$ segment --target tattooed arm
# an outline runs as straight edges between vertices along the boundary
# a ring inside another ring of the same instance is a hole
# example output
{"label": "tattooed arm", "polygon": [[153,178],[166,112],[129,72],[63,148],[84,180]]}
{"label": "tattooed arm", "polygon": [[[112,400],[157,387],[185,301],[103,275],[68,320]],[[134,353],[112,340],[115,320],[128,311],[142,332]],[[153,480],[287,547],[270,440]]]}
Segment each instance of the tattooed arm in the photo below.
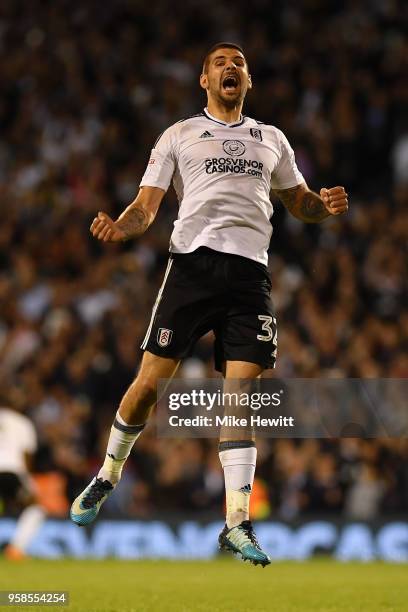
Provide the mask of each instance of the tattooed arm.
{"label": "tattooed arm", "polygon": [[97,217],[93,220],[90,230],[94,237],[105,242],[122,242],[141,235],[146,231],[153,221],[156,215],[161,202],[165,193],[164,189],[146,186],[141,188],[136,199],[124,210],[115,222],[105,212],[99,212]]}
{"label": "tattooed arm", "polygon": [[298,219],[307,223],[318,223],[332,215],[337,215],[347,211],[348,207],[348,203],[347,194],[343,187],[336,187],[329,189],[322,188],[320,191],[320,196],[312,191],[307,186],[305,182],[292,188],[281,190],[274,190],[274,192],[291,214]]}

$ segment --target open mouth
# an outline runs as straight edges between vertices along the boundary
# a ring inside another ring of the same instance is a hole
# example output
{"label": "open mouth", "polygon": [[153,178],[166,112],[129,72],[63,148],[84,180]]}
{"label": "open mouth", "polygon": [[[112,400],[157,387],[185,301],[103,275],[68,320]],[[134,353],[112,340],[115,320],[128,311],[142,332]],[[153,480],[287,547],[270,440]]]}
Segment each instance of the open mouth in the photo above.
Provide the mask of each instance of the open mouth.
{"label": "open mouth", "polygon": [[225,91],[229,91],[233,92],[234,91],[238,88],[239,82],[239,81],[236,75],[229,75],[225,76],[222,82],[222,86]]}

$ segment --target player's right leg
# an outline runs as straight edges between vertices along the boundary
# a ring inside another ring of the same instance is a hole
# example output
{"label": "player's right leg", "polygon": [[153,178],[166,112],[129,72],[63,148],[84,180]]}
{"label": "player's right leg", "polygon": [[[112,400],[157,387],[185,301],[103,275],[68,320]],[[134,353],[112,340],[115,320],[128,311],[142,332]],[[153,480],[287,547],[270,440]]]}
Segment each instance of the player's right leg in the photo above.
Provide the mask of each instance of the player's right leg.
{"label": "player's right leg", "polygon": [[222,268],[224,260],[220,255],[206,248],[200,248],[192,253],[180,255],[171,255],[168,263],[163,282],[158,294],[146,335],[141,347],[145,352],[140,371],[134,383],[130,386],[121,403],[112,428],[104,463],[98,475],[78,497],[74,502],[71,511],[71,519],[80,526],[94,521],[101,505],[112,492],[120,477],[122,468],[137,437],[141,434],[151,410],[156,402],[156,387],[158,378],[167,379],[172,378],[181,360],[188,355],[196,340],[212,328],[214,319],[224,310],[223,302],[218,299],[225,291],[225,282],[218,270]]}
{"label": "player's right leg", "polygon": [[160,357],[146,351],[143,357],[140,369],[137,376],[124,395],[112,426],[104,462],[98,474],[73,502],[70,514],[72,521],[81,526],[91,523],[96,517],[101,506],[112,492],[120,479],[123,466],[130,453],[135,442],[142,432],[150,414],[157,401],[157,379],[171,379],[176,371],[180,361],[175,359]]}

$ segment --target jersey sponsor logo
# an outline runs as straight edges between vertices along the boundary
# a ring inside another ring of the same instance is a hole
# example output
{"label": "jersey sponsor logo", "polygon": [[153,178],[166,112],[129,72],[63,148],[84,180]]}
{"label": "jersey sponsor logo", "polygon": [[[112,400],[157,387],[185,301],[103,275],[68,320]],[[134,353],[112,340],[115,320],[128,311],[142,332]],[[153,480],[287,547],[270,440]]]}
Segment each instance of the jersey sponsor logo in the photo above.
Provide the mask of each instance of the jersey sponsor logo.
{"label": "jersey sponsor logo", "polygon": [[159,345],[159,346],[164,347],[168,346],[170,343],[172,338],[173,332],[172,330],[164,328],[159,328],[157,337],[157,341]]}
{"label": "jersey sponsor logo", "polygon": [[243,158],[222,157],[220,158],[205,158],[205,168],[207,174],[220,173],[245,174],[257,178],[262,178],[263,163],[256,160],[251,160]]}
{"label": "jersey sponsor logo", "polygon": [[256,140],[260,142],[262,142],[262,131],[259,129],[254,128],[250,128],[250,133],[252,137]]}
{"label": "jersey sponsor logo", "polygon": [[229,155],[234,156],[240,156],[244,154],[246,150],[245,144],[240,141],[236,140],[227,140],[223,142],[223,148],[225,152]]}
{"label": "jersey sponsor logo", "polygon": [[201,134],[200,138],[210,138],[215,136],[208,131],[206,131]]}

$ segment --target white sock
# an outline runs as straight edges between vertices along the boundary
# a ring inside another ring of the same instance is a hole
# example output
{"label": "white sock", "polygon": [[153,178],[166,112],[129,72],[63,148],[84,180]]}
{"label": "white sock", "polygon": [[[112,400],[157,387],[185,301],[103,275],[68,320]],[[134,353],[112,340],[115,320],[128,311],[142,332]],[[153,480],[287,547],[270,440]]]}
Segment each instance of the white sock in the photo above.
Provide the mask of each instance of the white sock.
{"label": "white sock", "polygon": [[226,523],[229,528],[239,525],[243,521],[249,519],[249,506],[255,472],[257,451],[251,442],[240,441],[236,442],[221,442],[219,456],[224,472],[226,495]]}
{"label": "white sock", "polygon": [[45,512],[39,505],[31,505],[24,509],[19,517],[13,537],[10,543],[13,546],[24,552],[25,552],[41,525],[45,517]]}
{"label": "white sock", "polygon": [[108,480],[111,484],[116,485],[120,479],[123,466],[130,453],[135,442],[142,432],[146,424],[140,425],[128,425],[123,419],[117,411],[111,430],[108,442],[104,463],[99,472],[98,477],[104,480]]}

